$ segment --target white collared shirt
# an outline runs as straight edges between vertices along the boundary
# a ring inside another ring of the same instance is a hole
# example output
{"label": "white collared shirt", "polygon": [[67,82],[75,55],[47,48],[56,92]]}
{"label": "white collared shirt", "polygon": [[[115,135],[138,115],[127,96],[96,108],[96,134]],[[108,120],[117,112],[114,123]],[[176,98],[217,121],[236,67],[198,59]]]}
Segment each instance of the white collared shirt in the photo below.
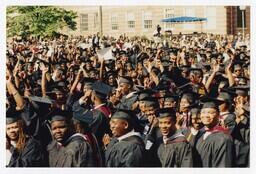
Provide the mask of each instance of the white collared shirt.
{"label": "white collared shirt", "polygon": [[124,135],[121,136],[117,138],[118,140],[119,141],[120,141],[126,138],[130,137],[134,135],[140,137],[141,137],[140,133],[139,132],[135,132],[134,129],[133,130],[129,132]]}
{"label": "white collared shirt", "polygon": [[[171,136],[167,138],[168,140],[172,140],[178,137],[186,137],[180,132],[182,131],[176,131],[176,133]],[[163,136],[163,141],[168,141],[166,139],[165,140]]]}
{"label": "white collared shirt", "polygon": [[106,104],[104,103],[103,103],[99,105],[94,107],[94,109],[97,109]]}
{"label": "white collared shirt", "polygon": [[194,134],[194,136],[198,134],[199,130],[194,129],[196,128],[191,127],[191,132],[193,136]]}

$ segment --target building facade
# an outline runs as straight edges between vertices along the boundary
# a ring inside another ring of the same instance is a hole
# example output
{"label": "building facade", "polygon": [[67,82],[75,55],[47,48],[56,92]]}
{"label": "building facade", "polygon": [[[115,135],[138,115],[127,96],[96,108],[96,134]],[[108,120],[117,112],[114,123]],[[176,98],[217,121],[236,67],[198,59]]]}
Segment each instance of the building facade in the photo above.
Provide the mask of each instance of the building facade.
{"label": "building facade", "polygon": [[[182,33],[187,34],[195,32],[204,32],[218,34],[231,34],[230,30],[229,19],[231,19],[229,7],[221,6],[148,6],[102,6],[100,11],[100,6],[60,6],[64,9],[76,11],[78,13],[77,24],[77,31],[72,31],[68,29],[61,31],[68,35],[90,35],[100,31],[100,27],[102,26],[102,31],[103,35],[110,35],[116,37],[124,33],[129,36],[143,35],[151,38],[156,31],[156,27],[159,23],[162,29],[162,32],[169,30],[174,34]],[[173,24],[161,22],[161,19],[171,17],[177,17],[180,16],[185,16],[202,17],[207,18],[207,22],[197,23]],[[100,14],[102,14],[102,23],[100,19]],[[246,15],[247,19],[250,15]],[[249,23],[249,20],[245,21]],[[246,25],[247,28],[250,25]],[[234,33],[239,30],[235,30]]]}
{"label": "building facade", "polygon": [[[237,34],[238,32],[242,33],[243,27],[243,20],[242,11],[239,6],[228,6],[227,9],[227,33],[230,34]],[[248,6],[246,6],[244,13],[244,26],[245,34],[249,34],[250,32],[250,7]]]}

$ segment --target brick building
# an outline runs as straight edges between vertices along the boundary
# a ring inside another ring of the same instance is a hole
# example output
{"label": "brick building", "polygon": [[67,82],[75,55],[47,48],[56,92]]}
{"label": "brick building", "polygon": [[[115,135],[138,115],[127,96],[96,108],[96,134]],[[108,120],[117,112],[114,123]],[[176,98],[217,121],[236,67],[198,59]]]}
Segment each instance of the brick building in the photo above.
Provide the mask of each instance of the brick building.
{"label": "brick building", "polygon": [[[241,16],[239,12],[238,7],[234,6],[183,6],[102,6],[100,11],[100,6],[60,6],[68,10],[73,10],[78,13],[77,24],[77,31],[72,31],[67,29],[62,32],[71,35],[86,35],[95,33],[100,31],[100,15],[102,12],[102,30],[104,35],[118,36],[124,33],[129,36],[140,35],[151,37],[156,30],[156,26],[159,24],[163,31],[170,30],[175,34],[182,32],[183,33],[203,32],[219,34],[234,34],[241,31]],[[207,18],[207,22],[199,23],[171,24],[159,22],[164,18],[171,17],[177,17],[180,16],[186,16],[203,17]],[[250,32],[250,7],[247,7],[245,12],[246,20],[246,33]]]}

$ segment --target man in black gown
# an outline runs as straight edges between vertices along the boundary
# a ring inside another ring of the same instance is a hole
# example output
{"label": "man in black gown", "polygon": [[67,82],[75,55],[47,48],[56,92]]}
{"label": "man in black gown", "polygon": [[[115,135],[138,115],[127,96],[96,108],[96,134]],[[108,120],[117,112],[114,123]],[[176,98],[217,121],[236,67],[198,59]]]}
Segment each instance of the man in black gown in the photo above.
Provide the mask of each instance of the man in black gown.
{"label": "man in black gown", "polygon": [[158,157],[161,163],[162,167],[192,167],[193,165],[192,150],[191,146],[187,141],[184,135],[178,130],[177,129],[175,125],[176,121],[176,115],[175,111],[171,108],[164,108],[166,109],[161,109],[158,111],[159,127],[163,136],[160,142],[157,152]]}
{"label": "man in black gown", "polygon": [[113,137],[108,145],[106,150],[105,153],[105,161],[106,167],[143,167],[145,150],[143,141],[139,133],[134,131],[134,122],[133,120],[136,116],[131,113],[131,111],[122,110],[118,110],[120,111],[115,112],[111,118],[110,124],[110,128],[114,137]]}
{"label": "man in black gown", "polygon": [[218,107],[221,103],[222,102],[216,99],[208,99],[204,101],[201,112],[201,120],[204,125],[204,132],[201,137],[197,140],[196,148],[199,154],[201,161],[200,160],[197,162],[201,162],[202,167],[232,167],[233,165],[234,152],[232,139],[227,129],[218,126],[219,120],[219,111]]}

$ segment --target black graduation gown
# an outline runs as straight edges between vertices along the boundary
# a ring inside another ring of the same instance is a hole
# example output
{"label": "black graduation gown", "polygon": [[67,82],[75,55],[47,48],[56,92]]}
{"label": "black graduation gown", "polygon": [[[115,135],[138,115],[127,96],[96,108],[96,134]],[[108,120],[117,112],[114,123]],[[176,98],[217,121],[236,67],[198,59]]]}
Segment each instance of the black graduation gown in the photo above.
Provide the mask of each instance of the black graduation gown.
{"label": "black graduation gown", "polygon": [[207,136],[205,140],[203,138],[205,133],[199,138],[196,144],[196,148],[200,157],[201,160],[198,162],[202,164],[202,167],[231,167],[233,166],[234,158],[234,149],[233,142],[231,136],[227,134],[222,131],[216,131]]}
{"label": "black graduation gown", "polygon": [[92,131],[95,135],[98,141],[100,147],[103,147],[103,144],[102,139],[105,133],[106,134],[110,134],[111,130],[110,132],[109,122],[109,118],[108,118],[100,111],[96,109],[94,109],[93,112],[93,119],[90,125]]}
{"label": "black graduation gown", "polygon": [[[104,134],[108,134],[110,133],[109,122],[109,118],[102,113],[101,111],[97,109],[93,109],[92,111],[93,113],[92,117],[85,116],[88,118],[87,122],[89,125],[92,131],[92,132],[96,137],[100,146],[103,146],[102,139],[104,135]],[[72,109],[73,113],[73,114],[86,115],[86,111],[91,108],[87,107],[81,106],[77,100],[73,105]]]}
{"label": "black graduation gown", "polygon": [[120,141],[119,141],[115,138],[112,139],[105,152],[105,163],[106,167],[143,167],[145,150],[144,148],[144,144],[141,138],[135,135],[128,137]]}
{"label": "black graduation gown", "polygon": [[19,152],[13,147],[12,146],[11,151],[12,155],[9,164],[6,166],[9,167],[43,167],[46,165],[44,161],[44,156],[42,152],[42,148],[39,142],[33,138],[32,137],[28,137],[30,138],[27,138],[26,143],[23,150],[20,152]]}
{"label": "black graduation gown", "polygon": [[158,160],[157,161],[156,152],[156,147],[155,147],[158,140],[159,139],[163,136],[162,135],[158,126],[156,127],[154,127],[145,134],[145,128],[147,125],[149,129],[150,125],[148,124],[146,124],[142,133],[143,136],[143,140],[145,144],[146,153],[145,166],[148,167],[159,167],[161,166]]}
{"label": "black graduation gown", "polygon": [[203,131],[198,131],[196,135],[192,134],[191,128],[187,129],[182,131],[184,132],[182,132],[185,136],[187,141],[188,141],[192,148],[193,163],[193,167],[200,167],[203,165],[199,162],[201,161],[200,156],[198,153],[198,151],[196,149],[196,144],[199,138],[203,133]]}
{"label": "black graduation gown", "polygon": [[232,135],[234,142],[236,154],[236,160],[235,158],[236,167],[249,167],[249,159],[250,147],[249,138],[250,138],[249,134],[250,132],[248,118],[245,118],[244,120],[234,127],[232,134]]}
{"label": "black graduation gown", "polygon": [[93,151],[89,143],[85,140],[83,136],[81,135],[76,134],[76,135],[69,138],[63,145],[59,145],[56,141],[53,141],[48,147],[48,154],[49,166],[52,167],[95,167],[97,166],[93,153]]}
{"label": "black graduation gown", "polygon": [[193,167],[192,149],[191,145],[187,142],[184,136],[177,136],[176,138],[168,140],[166,145],[163,143],[163,139],[159,146],[157,152],[158,157],[161,163],[162,167]]}

